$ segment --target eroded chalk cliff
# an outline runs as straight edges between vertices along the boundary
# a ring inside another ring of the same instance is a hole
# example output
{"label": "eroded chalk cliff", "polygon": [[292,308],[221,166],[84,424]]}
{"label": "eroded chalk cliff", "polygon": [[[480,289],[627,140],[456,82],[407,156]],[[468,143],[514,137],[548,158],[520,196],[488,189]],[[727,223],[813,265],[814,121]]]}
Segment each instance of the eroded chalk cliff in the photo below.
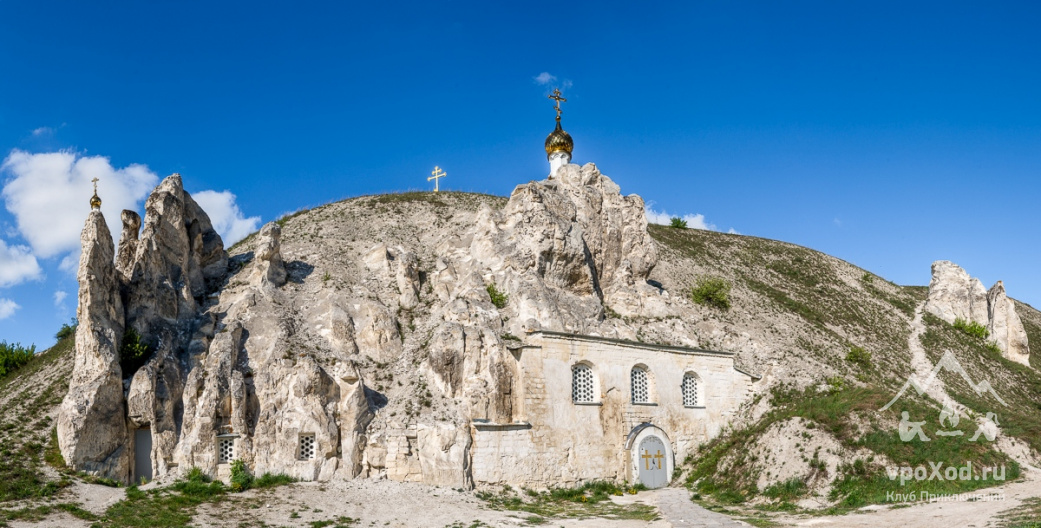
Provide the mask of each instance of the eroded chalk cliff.
{"label": "eroded chalk cliff", "polygon": [[[608,313],[627,315],[668,314],[667,294],[646,282],[657,261],[657,251],[647,232],[643,201],[637,196],[622,196],[617,185],[590,164],[565,166],[556,179],[520,185],[501,209],[484,204],[461,222],[465,228],[410,247],[375,244],[355,253],[345,247],[343,266],[323,266],[320,282],[305,255],[283,255],[280,224],[270,223],[247,242],[253,250],[228,259],[222,241],[176,175],[166,178],[148,198],[143,224],[134,212],[123,212],[123,236],[116,252],[100,212],[92,213],[84,232],[80,282],[82,350],[77,352],[77,379],[67,398],[59,430],[63,452],[75,467],[125,481],[132,477],[133,430],[149,429],[152,439],[151,460],[155,476],[176,475],[194,466],[219,475],[219,438],[236,438],[234,455],[255,472],[281,472],[306,480],[378,475],[452,486],[470,486],[471,420],[511,423],[514,368],[507,345],[524,331],[541,328],[633,338],[639,329]],[[134,372],[121,372],[118,359],[124,327],[149,348],[148,360]],[[300,436],[314,435],[315,456],[301,456]],[[488,287],[508,295],[508,304],[495,306]],[[339,251],[316,244],[308,248],[323,255]],[[104,429],[84,436],[86,428]]]}

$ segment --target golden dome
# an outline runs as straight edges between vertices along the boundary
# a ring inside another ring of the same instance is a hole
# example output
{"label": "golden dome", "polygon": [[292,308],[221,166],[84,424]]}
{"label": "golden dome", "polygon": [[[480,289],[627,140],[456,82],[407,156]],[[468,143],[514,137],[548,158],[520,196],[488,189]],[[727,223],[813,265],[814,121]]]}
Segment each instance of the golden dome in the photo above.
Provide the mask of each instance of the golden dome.
{"label": "golden dome", "polygon": [[572,137],[567,132],[562,129],[559,115],[556,120],[556,127],[554,131],[549,134],[545,141],[545,150],[548,157],[557,152],[566,152],[570,158],[574,145]]}
{"label": "golden dome", "polygon": [[90,200],[90,204],[92,209],[99,209],[101,206],[102,202],[95,190],[95,192],[93,196],[92,196]]}

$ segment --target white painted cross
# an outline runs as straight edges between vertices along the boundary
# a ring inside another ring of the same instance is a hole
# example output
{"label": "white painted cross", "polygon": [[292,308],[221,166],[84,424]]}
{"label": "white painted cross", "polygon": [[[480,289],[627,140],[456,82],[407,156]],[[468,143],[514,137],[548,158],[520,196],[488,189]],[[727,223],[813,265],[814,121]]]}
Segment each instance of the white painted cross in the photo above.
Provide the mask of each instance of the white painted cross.
{"label": "white painted cross", "polygon": [[443,171],[437,166],[435,166],[435,170],[431,172],[432,176],[428,177],[428,181],[432,180],[435,181],[435,192],[439,192],[439,179],[447,176],[447,173]]}

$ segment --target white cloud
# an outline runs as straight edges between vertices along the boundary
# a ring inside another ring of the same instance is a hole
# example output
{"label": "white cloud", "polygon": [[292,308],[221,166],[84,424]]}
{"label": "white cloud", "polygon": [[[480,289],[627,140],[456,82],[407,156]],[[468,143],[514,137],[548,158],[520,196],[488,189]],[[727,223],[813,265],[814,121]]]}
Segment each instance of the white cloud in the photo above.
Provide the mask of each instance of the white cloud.
{"label": "white cloud", "polygon": [[17,284],[30,279],[38,279],[42,277],[42,271],[29,247],[21,245],[9,246],[0,238],[0,287],[5,287]]}
{"label": "white cloud", "polygon": [[63,306],[62,305],[67,296],[67,292],[62,290],[58,290],[54,292],[53,300],[54,298],[54,305],[57,307]]}
{"label": "white cloud", "polygon": [[37,128],[32,131],[32,135],[36,137],[40,137],[40,136],[53,134],[54,129],[44,126],[46,127],[41,127]]}
{"label": "white cloud", "polygon": [[21,307],[13,301],[8,299],[4,299],[0,298],[0,320],[5,319],[13,315],[16,310]]}
{"label": "white cloud", "polygon": [[158,176],[143,165],[133,164],[116,170],[104,156],[83,156],[67,151],[34,154],[14,149],[0,166],[0,170],[12,176],[3,187],[2,194],[6,207],[15,217],[19,232],[29,243],[37,257],[48,258],[79,249],[79,235],[89,210],[89,199],[93,192],[91,180],[98,177],[98,192],[103,202],[102,210],[107,220],[114,239],[118,240],[121,228],[120,213],[122,209],[137,210],[140,202],[158,182]]}
{"label": "white cloud", "polygon": [[545,85],[553,82],[557,80],[557,77],[553,75],[548,72],[543,72],[538,75],[534,77],[535,82],[541,85]]}
{"label": "white cloud", "polygon": [[[674,215],[664,211],[657,211],[652,208],[653,202],[649,202],[645,209],[645,213],[648,223],[662,225],[670,225],[672,218],[680,218],[686,222],[688,228],[715,231],[719,231],[718,227],[714,224],[708,222],[703,214],[694,214]],[[734,228],[730,228],[727,232],[733,234],[739,234]]]}
{"label": "white cloud", "polygon": [[220,235],[224,242],[225,247],[229,247],[257,230],[261,219],[259,216],[245,217],[235,202],[236,196],[229,191],[218,192],[210,190],[204,190],[191,195],[209,217],[214,228]]}

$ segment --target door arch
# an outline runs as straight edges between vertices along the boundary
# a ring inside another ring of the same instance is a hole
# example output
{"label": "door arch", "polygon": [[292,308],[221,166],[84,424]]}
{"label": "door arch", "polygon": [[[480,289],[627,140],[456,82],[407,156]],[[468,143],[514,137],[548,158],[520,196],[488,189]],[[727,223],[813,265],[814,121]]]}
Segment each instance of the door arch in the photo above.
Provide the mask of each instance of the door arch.
{"label": "door arch", "polygon": [[668,435],[660,428],[650,423],[643,423],[632,430],[627,436],[625,447],[630,452],[631,474],[634,482],[641,483],[649,488],[658,488],[666,486],[669,482],[674,469],[674,453]]}

